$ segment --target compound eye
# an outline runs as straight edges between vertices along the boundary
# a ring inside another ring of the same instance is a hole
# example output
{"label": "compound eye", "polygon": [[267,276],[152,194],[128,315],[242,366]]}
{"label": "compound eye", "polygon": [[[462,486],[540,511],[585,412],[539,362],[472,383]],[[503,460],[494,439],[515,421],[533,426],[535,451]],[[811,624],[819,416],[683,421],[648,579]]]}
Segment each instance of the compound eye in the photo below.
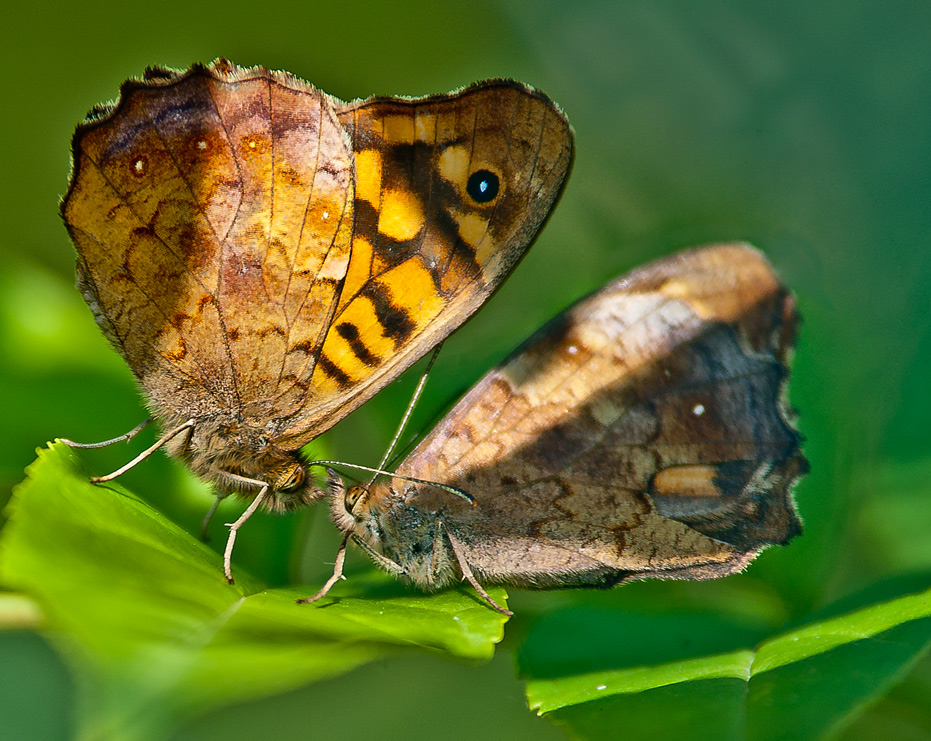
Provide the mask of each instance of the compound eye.
{"label": "compound eye", "polygon": [[301,486],[305,479],[305,469],[301,466],[295,466],[285,481],[278,488],[279,491],[291,491]]}
{"label": "compound eye", "polygon": [[368,493],[364,486],[357,485],[349,488],[346,492],[344,499],[344,503],[347,511],[351,514],[353,513],[355,508],[359,503],[363,496]]}

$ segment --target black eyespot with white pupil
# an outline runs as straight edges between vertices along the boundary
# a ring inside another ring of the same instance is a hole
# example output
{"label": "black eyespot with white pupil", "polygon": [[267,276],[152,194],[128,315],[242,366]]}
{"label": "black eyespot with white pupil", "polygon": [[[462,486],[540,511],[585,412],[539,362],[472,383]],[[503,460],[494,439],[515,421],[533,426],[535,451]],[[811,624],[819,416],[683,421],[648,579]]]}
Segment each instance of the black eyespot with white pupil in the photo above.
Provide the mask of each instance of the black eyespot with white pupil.
{"label": "black eyespot with white pupil", "polygon": [[500,185],[498,176],[488,170],[482,169],[471,174],[467,182],[466,189],[469,196],[477,203],[482,204],[489,203],[497,197]]}

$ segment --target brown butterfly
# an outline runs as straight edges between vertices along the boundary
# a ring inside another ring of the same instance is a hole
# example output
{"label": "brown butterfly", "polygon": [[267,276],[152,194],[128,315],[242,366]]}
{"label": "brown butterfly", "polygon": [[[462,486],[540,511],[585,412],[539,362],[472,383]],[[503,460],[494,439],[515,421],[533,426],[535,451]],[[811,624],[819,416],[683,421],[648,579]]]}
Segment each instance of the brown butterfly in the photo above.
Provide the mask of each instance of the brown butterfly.
{"label": "brown butterfly", "polygon": [[785,397],[789,360],[798,321],[794,299],[762,256],[748,245],[732,244],[687,251],[653,263],[617,279],[552,320],[500,366],[484,376],[397,468],[397,475],[433,481],[469,493],[475,505],[436,486],[399,480],[348,488],[331,473],[331,510],[336,525],[346,534],[333,577],[311,601],[320,598],[340,576],[346,541],[351,538],[384,568],[430,591],[466,578],[491,606],[507,614],[484,591],[479,582],[535,587],[607,587],[637,579],[710,579],[740,571],[768,544],[784,544],[802,531],[790,490],[808,469]]}
{"label": "brown butterfly", "polygon": [[542,93],[514,81],[490,80],[448,94],[418,98],[374,98],[345,104],[287,73],[238,67],[222,59],[186,71],[149,68],[141,81],[127,80],[116,103],[95,108],[73,136],[73,177],[61,210],[77,251],[78,285],[102,330],[134,372],[165,435],[146,455],[161,444],[219,490],[255,498],[244,516],[233,526],[226,559],[226,574],[235,531],[259,504],[274,510],[288,510],[320,497],[296,451],[383,388],[466,320],[504,280],[532,242],[562,190],[573,156],[572,132],[561,110]]}

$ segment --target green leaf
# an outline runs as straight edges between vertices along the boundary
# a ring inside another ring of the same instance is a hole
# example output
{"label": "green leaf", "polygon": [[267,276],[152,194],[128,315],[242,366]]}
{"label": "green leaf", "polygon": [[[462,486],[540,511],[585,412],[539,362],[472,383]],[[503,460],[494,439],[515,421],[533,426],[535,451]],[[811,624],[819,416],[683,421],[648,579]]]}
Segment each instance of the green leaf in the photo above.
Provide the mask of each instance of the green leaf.
{"label": "green leaf", "polygon": [[23,595],[13,594],[0,594],[0,630],[35,628],[41,625],[44,616],[39,605],[33,600]]}
{"label": "green leaf", "polygon": [[[220,556],[118,485],[94,486],[79,468],[76,454],[60,443],[40,452],[8,508],[9,521],[0,537],[0,581],[36,599],[45,613],[51,638],[62,648],[77,677],[82,713],[80,724],[84,733],[132,737],[164,733],[179,718],[237,701],[265,696],[346,671],[403,646],[431,649],[472,660],[489,659],[502,635],[505,620],[464,589],[431,596],[411,595],[384,574],[349,579],[318,605],[298,605],[294,600],[313,592],[314,588],[265,590],[261,584],[238,571],[235,586],[224,583]],[[504,590],[495,590],[495,599],[506,599]]]}
{"label": "green leaf", "polygon": [[69,739],[74,737],[73,720],[74,693],[69,674],[61,659],[42,637],[31,631],[21,630],[0,631],[0,654],[3,658],[3,670],[0,674],[0,717],[2,721],[2,734],[5,739]]}
{"label": "green leaf", "polygon": [[[931,648],[931,589],[811,622],[804,626],[760,641],[751,640],[761,626],[748,624],[744,617],[689,612],[622,614],[588,609],[570,610],[541,619],[529,636],[520,657],[522,670],[528,676],[527,693],[531,707],[583,738],[602,738],[621,727],[632,737],[671,737],[680,733],[689,738],[742,739],[816,739],[839,728],[896,684]],[[602,635],[600,663],[594,671],[579,672],[577,667],[592,666],[591,635]],[[559,634],[588,637],[574,650],[554,639]]]}

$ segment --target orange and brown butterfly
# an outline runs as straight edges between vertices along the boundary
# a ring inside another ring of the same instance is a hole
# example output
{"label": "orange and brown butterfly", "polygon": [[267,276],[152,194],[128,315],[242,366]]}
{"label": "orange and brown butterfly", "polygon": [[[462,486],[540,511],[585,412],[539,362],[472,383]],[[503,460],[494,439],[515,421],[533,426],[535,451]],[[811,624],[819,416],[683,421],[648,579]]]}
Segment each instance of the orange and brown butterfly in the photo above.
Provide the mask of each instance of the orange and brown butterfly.
{"label": "orange and brown butterfly", "polygon": [[397,468],[396,474],[441,483],[470,494],[475,505],[435,486],[396,479],[348,488],[331,472],[331,509],[335,523],[346,534],[333,577],[311,601],[321,598],[340,574],[347,539],[355,540],[380,566],[428,590],[440,588],[466,578],[492,607],[507,613],[482,590],[481,582],[532,587],[606,587],[636,579],[710,579],[742,570],[766,545],[783,544],[802,531],[791,489],[808,468],[786,399],[788,365],[798,321],[794,299],[760,253],[746,245],[732,244],[690,250],[653,263],[615,280],[555,318],[473,388]]}
{"label": "orange and brown butterfly", "polygon": [[166,449],[223,493],[237,492],[272,510],[289,510],[320,497],[297,451],[383,388],[465,321],[505,279],[533,241],[560,194],[573,158],[573,134],[562,111],[542,93],[515,81],[489,80],[448,94],[417,98],[374,98],[345,104],[285,72],[238,67],[222,59],[182,71],[151,67],[141,79],[124,82],[118,102],[93,109],[74,134],[72,179],[61,210],[77,252],[78,285],[102,330],[138,377],[154,417],[162,424]]}

